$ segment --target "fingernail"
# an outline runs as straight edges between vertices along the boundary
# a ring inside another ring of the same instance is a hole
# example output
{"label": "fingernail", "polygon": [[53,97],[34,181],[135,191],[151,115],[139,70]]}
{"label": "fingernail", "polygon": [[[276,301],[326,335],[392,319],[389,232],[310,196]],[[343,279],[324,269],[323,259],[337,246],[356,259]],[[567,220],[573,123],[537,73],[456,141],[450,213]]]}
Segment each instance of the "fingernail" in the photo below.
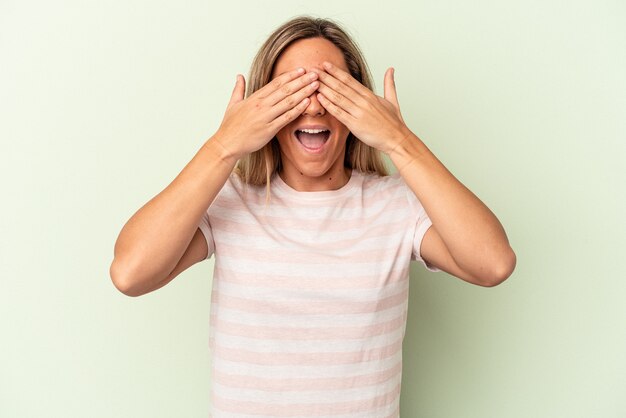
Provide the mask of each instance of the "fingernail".
{"label": "fingernail", "polygon": [[299,74],[303,74],[305,71],[305,69],[301,67],[297,69],[297,71]]}
{"label": "fingernail", "polygon": [[332,65],[328,62],[324,62],[323,65],[326,69],[328,69],[332,68]]}

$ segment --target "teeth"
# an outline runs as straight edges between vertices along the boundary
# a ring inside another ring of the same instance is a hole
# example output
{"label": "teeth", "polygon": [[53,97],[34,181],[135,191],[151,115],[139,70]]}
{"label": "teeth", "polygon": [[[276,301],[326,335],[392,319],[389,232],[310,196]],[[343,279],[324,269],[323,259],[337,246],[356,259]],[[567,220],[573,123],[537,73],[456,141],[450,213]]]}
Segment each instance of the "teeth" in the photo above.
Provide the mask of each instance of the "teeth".
{"label": "teeth", "polygon": [[299,131],[312,134],[317,134],[322,132],[326,132],[329,130],[325,129],[300,129]]}

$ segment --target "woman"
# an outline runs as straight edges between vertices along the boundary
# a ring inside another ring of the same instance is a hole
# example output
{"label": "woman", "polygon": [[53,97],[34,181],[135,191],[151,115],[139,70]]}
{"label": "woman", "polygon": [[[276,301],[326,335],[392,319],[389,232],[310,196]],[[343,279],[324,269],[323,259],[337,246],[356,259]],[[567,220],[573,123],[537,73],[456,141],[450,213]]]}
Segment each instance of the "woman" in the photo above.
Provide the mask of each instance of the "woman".
{"label": "woman", "polygon": [[[253,61],[247,98],[244,78],[238,75],[222,124],[169,186],[142,207],[124,226],[117,241],[110,274],[116,287],[127,295],[138,296],[160,288],[190,266],[215,254],[211,312],[212,416],[323,416],[398,417],[402,361],[402,344],[406,322],[410,259],[419,260],[431,271],[443,270],[467,282],[482,286],[497,286],[513,272],[516,258],[500,223],[490,210],[457,180],[403,122],[396,94],[393,68],[384,75],[384,98],[373,94],[367,68],[358,47],[339,26],[328,20],[299,17],[284,24],[269,37]],[[387,154],[399,172],[388,176],[380,152]]]}

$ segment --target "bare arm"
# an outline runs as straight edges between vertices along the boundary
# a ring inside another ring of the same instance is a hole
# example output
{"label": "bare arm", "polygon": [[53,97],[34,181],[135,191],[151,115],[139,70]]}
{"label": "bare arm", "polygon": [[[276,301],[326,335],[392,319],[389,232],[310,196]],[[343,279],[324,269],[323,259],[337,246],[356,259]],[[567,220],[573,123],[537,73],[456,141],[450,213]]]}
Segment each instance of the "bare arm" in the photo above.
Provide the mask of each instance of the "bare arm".
{"label": "bare arm", "polygon": [[511,274],[516,264],[516,257],[508,242],[504,229],[496,217],[485,204],[451,174],[418,137],[409,130],[401,116],[395,85],[393,68],[386,71],[384,82],[384,97],[377,96],[346,72],[328,63],[324,63],[325,71],[319,71],[320,78],[319,99],[321,104],[334,116],[347,126],[361,141],[388,154],[407,184],[423,205],[433,224],[425,234],[420,249],[422,257],[430,264],[471,283],[484,286],[493,286],[499,284]]}
{"label": "bare arm", "polygon": [[299,116],[306,108],[311,94],[315,91],[317,74],[304,74],[304,70],[296,70],[283,74],[244,100],[245,80],[239,75],[223,121],[217,133],[203,145],[193,158],[167,187],[138,210],[123,227],[115,244],[113,261],[110,268],[110,275],[115,286],[122,292],[130,296],[139,296],[164,286],[183,270],[206,257],[207,253],[198,249],[205,246],[198,230],[199,222],[227,180],[237,160],[242,156],[259,149],[269,142],[281,128]]}
{"label": "bare arm", "polygon": [[454,177],[417,136],[411,133],[405,137],[404,141],[390,153],[390,157],[409,186],[423,205],[433,224],[424,237],[421,246],[421,256],[431,264],[468,282],[488,287],[497,285],[510,276],[516,264],[516,256],[510,246],[504,229],[499,221],[489,208],[458,180]]}
{"label": "bare arm", "polygon": [[110,272],[113,282],[120,291],[130,296],[136,296],[147,293],[167,283],[162,283],[174,269],[192,240],[202,216],[223,186],[232,170],[236,160],[229,156],[216,140],[208,140],[173,181],[167,187],[138,210],[123,227],[115,244],[114,251],[114,259],[111,265]]}

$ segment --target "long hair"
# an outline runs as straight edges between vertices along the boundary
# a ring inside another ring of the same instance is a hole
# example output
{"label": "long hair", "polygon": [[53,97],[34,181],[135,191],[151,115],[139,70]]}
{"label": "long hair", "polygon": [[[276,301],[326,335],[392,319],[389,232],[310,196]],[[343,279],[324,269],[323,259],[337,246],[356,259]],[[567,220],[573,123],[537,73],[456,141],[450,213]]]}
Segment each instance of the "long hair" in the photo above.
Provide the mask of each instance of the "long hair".
{"label": "long hair", "polygon": [[[307,16],[300,16],[288,21],[273,32],[261,47],[253,60],[248,79],[247,97],[270,82],[275,64],[283,51],[296,40],[319,37],[329,40],[341,50],[350,73],[357,80],[372,91],[371,75],[362,53],[357,45],[343,29],[336,23],[328,19],[315,18]],[[278,142],[275,136],[271,141],[262,148],[243,157],[238,161],[235,170],[244,183],[259,186],[266,185],[269,193],[269,181],[281,168],[281,156]],[[382,176],[389,174],[379,151],[361,141],[350,132],[347,139],[344,166],[365,173],[375,173]]]}

